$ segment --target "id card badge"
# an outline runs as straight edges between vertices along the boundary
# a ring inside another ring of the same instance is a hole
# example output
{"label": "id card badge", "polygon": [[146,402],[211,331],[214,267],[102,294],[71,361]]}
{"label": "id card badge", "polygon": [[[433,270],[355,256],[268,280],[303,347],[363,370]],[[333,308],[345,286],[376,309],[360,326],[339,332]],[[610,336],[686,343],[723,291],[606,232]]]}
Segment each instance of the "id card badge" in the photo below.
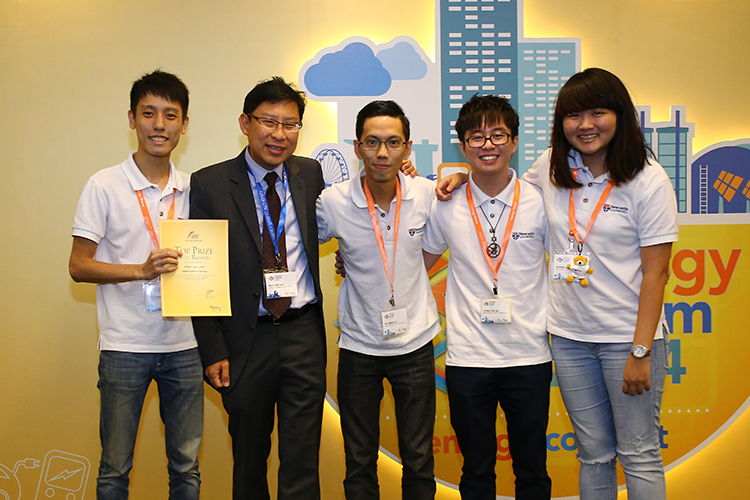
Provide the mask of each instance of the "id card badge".
{"label": "id card badge", "polygon": [[569,267],[567,267],[573,263],[573,254],[568,251],[555,250],[553,253],[549,268],[550,272],[550,278],[553,280],[560,280],[565,281],[569,273]]}
{"label": "id card badge", "polygon": [[275,298],[294,297],[298,295],[296,276],[295,272],[264,272],[265,294],[266,298]]}
{"label": "id card badge", "polygon": [[402,334],[408,332],[408,321],[406,308],[402,307],[394,308],[396,307],[381,310],[381,317],[382,335],[385,340],[396,335]]}
{"label": "id card badge", "polygon": [[145,307],[145,311],[150,312],[161,311],[161,292],[160,281],[158,278],[151,281],[145,282],[142,283],[143,291],[143,295]]}
{"label": "id card badge", "polygon": [[481,323],[490,324],[507,324],[511,323],[512,305],[512,300],[510,297],[498,296],[492,296],[481,299],[481,314],[480,319]]}

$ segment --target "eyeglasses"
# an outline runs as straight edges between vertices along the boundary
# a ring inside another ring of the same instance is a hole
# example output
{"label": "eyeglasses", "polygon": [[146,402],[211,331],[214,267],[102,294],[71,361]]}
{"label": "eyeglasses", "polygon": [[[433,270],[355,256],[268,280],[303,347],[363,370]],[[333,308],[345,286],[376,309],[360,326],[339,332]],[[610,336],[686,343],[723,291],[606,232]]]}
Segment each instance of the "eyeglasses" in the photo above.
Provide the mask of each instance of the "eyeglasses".
{"label": "eyeglasses", "polygon": [[405,143],[402,139],[398,138],[391,138],[383,141],[373,138],[367,138],[363,141],[356,141],[360,146],[363,150],[370,151],[375,151],[379,150],[381,144],[385,144],[387,149],[391,151],[399,151],[404,149]]}
{"label": "eyeglasses", "polygon": [[486,137],[482,135],[474,135],[464,140],[468,145],[469,147],[476,148],[482,148],[486,143],[488,139],[493,145],[497,146],[506,145],[509,141],[510,135],[503,133],[495,133]]}
{"label": "eyeglasses", "polygon": [[249,116],[256,119],[260,124],[263,127],[270,130],[275,130],[280,124],[285,132],[297,132],[302,128],[302,123],[298,122],[280,122],[276,120],[269,118],[262,117],[258,117],[252,114],[246,114]]}

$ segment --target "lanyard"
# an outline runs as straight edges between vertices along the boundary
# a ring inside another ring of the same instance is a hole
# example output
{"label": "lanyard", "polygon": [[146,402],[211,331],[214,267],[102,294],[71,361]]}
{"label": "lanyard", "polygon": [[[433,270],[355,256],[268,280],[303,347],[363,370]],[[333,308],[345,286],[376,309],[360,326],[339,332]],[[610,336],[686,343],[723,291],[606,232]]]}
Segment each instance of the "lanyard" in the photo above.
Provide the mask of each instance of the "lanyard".
{"label": "lanyard", "polygon": [[[590,233],[595,220],[603,207],[604,203],[615,184],[614,181],[610,180],[601,196],[595,209],[590,218],[586,231],[586,236],[581,238],[577,229],[574,201],[574,190],[570,189],[569,206],[569,224],[570,230],[569,235],[574,237],[578,244],[578,249],[579,253],[582,251],[584,243]],[[577,180],[578,174],[578,169],[573,169],[572,174],[574,179]]]}
{"label": "lanyard", "polygon": [[400,219],[400,212],[402,197],[400,182],[396,182],[396,208],[394,226],[393,275],[391,273],[385,249],[384,241],[374,204],[373,198],[366,180],[364,182],[364,191],[373,228],[386,272],[388,277],[391,288],[391,296],[390,303],[392,307],[395,307],[395,298],[393,280],[395,273],[396,252]]}
{"label": "lanyard", "polygon": [[276,229],[272,220],[265,192],[249,166],[246,168],[254,180],[264,217],[274,249],[276,257],[280,259],[279,240],[285,228],[286,206],[286,195],[288,188],[288,179],[286,173],[286,169],[282,167],[283,197],[283,203],[281,203],[281,208],[278,225]]}
{"label": "lanyard", "polygon": [[471,190],[470,183],[467,183],[467,199],[471,215],[480,244],[482,253],[490,269],[493,273],[493,290],[495,295],[497,295],[497,279],[498,271],[504,258],[516,216],[520,197],[520,182],[516,177],[515,182],[514,193],[511,209],[502,242],[499,256],[496,264],[494,266],[486,250],[487,244],[483,229],[475,207]]}
{"label": "lanyard", "polygon": [[[144,190],[138,190],[136,193],[146,226],[156,249],[160,248],[160,246],[155,231],[145,199],[142,192]],[[176,194],[176,189],[173,188],[172,196],[173,196],[172,202],[168,214],[168,219],[173,219],[174,217]]]}

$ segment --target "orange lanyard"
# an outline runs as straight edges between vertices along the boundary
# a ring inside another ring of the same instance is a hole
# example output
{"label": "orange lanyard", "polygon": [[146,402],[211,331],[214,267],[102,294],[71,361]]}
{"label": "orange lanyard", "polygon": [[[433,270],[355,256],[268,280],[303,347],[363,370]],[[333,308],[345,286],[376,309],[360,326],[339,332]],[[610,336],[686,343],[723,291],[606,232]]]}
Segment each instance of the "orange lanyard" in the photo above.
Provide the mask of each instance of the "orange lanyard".
{"label": "orange lanyard", "polygon": [[[569,222],[570,230],[569,234],[575,238],[579,246],[579,254],[582,249],[585,241],[589,234],[596,219],[604,204],[604,203],[615,184],[611,179],[604,190],[593,213],[590,218],[586,231],[586,236],[581,238],[577,229],[574,201],[574,190],[570,189],[569,206]],[[578,169],[573,169],[572,174],[575,180],[577,180],[578,174]]]}
{"label": "orange lanyard", "polygon": [[485,236],[475,207],[471,190],[470,183],[467,183],[467,199],[471,215],[480,244],[482,253],[490,269],[493,273],[494,282],[493,287],[494,294],[497,295],[497,279],[498,271],[504,258],[516,216],[520,197],[520,182],[516,177],[516,181],[511,209],[502,242],[499,256],[495,265],[493,265],[492,261],[486,250],[487,245]]}
{"label": "orange lanyard", "polygon": [[364,182],[364,191],[373,228],[386,272],[390,283],[392,295],[390,301],[391,306],[395,307],[395,298],[393,280],[395,273],[395,260],[400,219],[400,212],[402,197],[400,182],[397,181],[396,188],[396,208],[394,226],[394,243],[393,258],[394,264],[393,275],[391,273],[387,258],[384,241],[377,215],[374,205],[374,201],[366,180]]}
{"label": "orange lanyard", "polygon": [[[146,226],[156,249],[160,248],[153,224],[141,189],[135,192],[136,193]],[[173,196],[172,202],[168,214],[168,219],[173,219],[174,217],[176,194],[176,189],[173,188],[172,196]]]}

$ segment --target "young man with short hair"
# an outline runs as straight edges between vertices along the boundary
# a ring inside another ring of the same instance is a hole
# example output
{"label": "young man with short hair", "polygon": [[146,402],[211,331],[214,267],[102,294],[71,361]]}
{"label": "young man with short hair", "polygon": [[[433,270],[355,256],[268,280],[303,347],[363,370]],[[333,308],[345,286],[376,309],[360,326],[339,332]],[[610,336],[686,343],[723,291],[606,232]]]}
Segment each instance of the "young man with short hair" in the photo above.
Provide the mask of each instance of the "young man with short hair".
{"label": "young man with short hair", "polygon": [[451,201],[433,203],[423,242],[429,267],[446,249],[450,250],[445,304],[447,325],[446,378],[452,424],[464,459],[460,488],[462,500],[494,499],[496,494],[495,471],[497,450],[496,425],[498,402],[505,414],[509,444],[516,481],[516,499],[550,499],[551,482],[546,470],[546,434],[552,366],[546,327],[546,296],[545,241],[548,231],[541,193],[532,185],[519,179],[509,165],[518,144],[518,116],[505,98],[475,95],[461,110],[455,125],[462,151],[471,167],[470,181],[453,192]]}
{"label": "young man with short hair", "polygon": [[77,282],[96,283],[100,356],[98,385],[101,393],[100,437],[103,448],[97,481],[97,499],[128,499],[129,473],[132,467],[135,442],[145,395],[152,380],[156,381],[159,391],[161,416],[164,423],[171,500],[199,499],[200,480],[198,458],[203,426],[203,384],[200,358],[189,318],[163,318],[160,310],[159,275],[176,270],[180,253],[173,249],[158,249],[158,221],[162,218],[188,218],[189,176],[174,169],[170,156],[187,128],[188,90],[176,75],[157,70],[140,78],[132,85],[129,123],[138,138],[138,149],[119,165],[99,171],[88,180],[79,201],[73,225],[73,244],[69,265],[70,276]]}
{"label": "young man with short hair", "polygon": [[422,237],[434,195],[434,183],[422,178],[405,176],[398,171],[411,150],[409,123],[401,108],[394,101],[374,101],[365,106],[357,115],[355,152],[365,166],[356,178],[330,187],[321,194],[317,204],[317,217],[320,243],[336,237],[346,270],[346,277],[340,286],[338,308],[341,333],[339,340],[338,398],[346,457],[345,495],[349,499],[379,499],[377,469],[380,404],[384,393],[383,380],[388,378],[394,395],[400,455],[403,467],[402,491],[404,500],[433,499],[436,491],[432,442],[435,416],[435,377],[432,339],[441,329],[422,253]]}

